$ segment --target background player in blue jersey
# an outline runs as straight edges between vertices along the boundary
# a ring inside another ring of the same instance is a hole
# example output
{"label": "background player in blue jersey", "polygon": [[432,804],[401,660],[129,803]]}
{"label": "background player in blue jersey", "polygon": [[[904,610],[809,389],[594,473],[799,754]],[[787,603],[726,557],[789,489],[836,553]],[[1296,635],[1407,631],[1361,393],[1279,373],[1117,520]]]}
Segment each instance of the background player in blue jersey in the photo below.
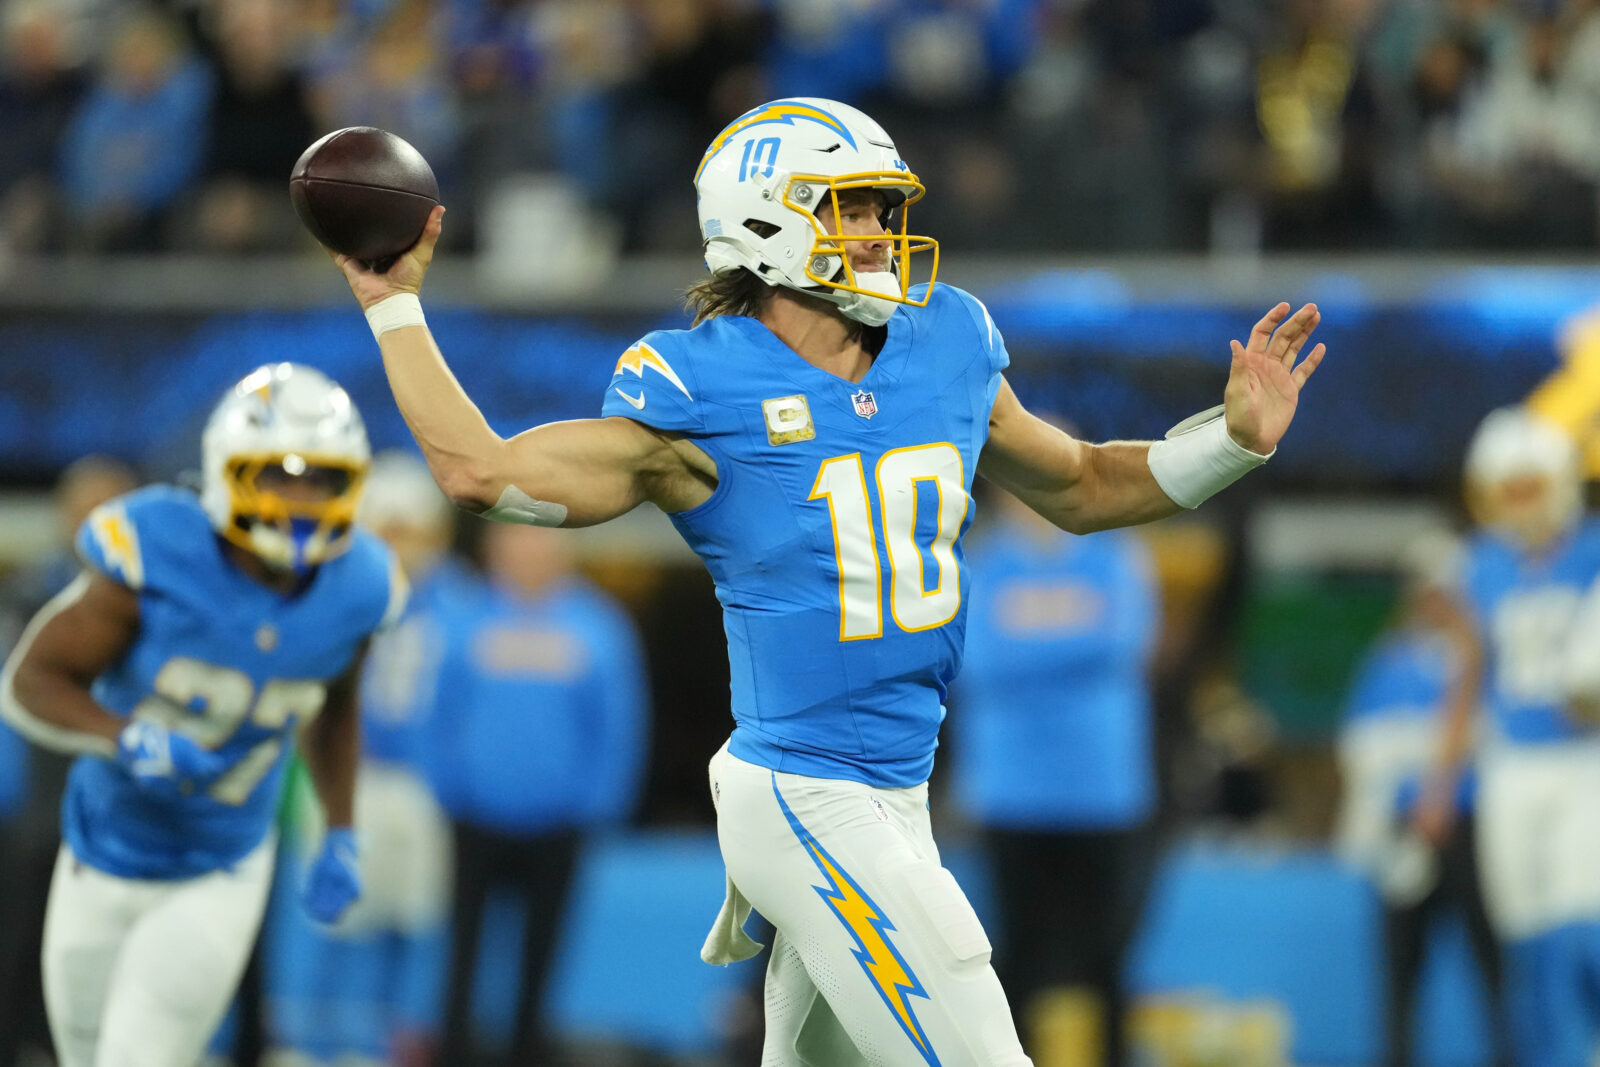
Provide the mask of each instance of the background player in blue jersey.
{"label": "background player in blue jersey", "polygon": [[957,689],[952,797],[985,831],[1004,929],[996,967],[1023,1024],[1025,1048],[1043,1060],[1046,1046],[1056,1051],[1048,1061],[1115,1065],[1125,1063],[1123,960],[1139,920],[1152,865],[1149,826],[1157,804],[1149,669],[1161,618],[1151,556],[1140,537],[1119,530],[1084,539],[1067,535],[1009,496],[997,501],[1002,523],[985,530],[969,558],[975,574],[964,667]]}
{"label": "background player in blue jersey", "polygon": [[[502,440],[455,381],[428,332],[417,295],[442,226],[437,208],[417,245],[381,276],[336,256],[378,339],[394,396],[442,488],[460,505],[495,520],[568,527],[604,522],[648,500],[665,511],[711,571],[726,618],[735,731],[711,766],[728,885],[724,909],[701,955],[712,962],[747,958],[758,949],[741,928],[752,904],[777,928],[768,973],[766,1064],[1025,1064],[982,928],[932,842],[925,794],[946,692],[961,663],[967,578],[960,540],[972,519],[971,482],[978,471],[1063,528],[1079,532],[1148,521],[1194,506],[1269,457],[1292,420],[1301,388],[1324,356],[1321,344],[1300,355],[1320,317],[1315,305],[1274,307],[1234,351],[1223,407],[1185,423],[1165,441],[1086,445],[1027,413],[1003,378],[1008,359],[1000,332],[979,300],[934,280],[937,242],[909,231],[906,210],[925,191],[882,128],[858,110],[827,99],[776,100],[741,117],[713,139],[694,178],[710,278],[690,291],[696,329],[651,333],[619,358],[599,419],[546,424]],[[912,284],[912,256],[932,261],[928,284]]]}
{"label": "background player in blue jersey", "polygon": [[1578,449],[1565,432],[1520,408],[1491,411],[1469,444],[1465,465],[1467,499],[1479,530],[1469,542],[1457,588],[1468,620],[1465,656],[1482,665],[1471,679],[1480,687],[1484,721],[1476,723],[1471,702],[1456,702],[1446,722],[1440,773],[1433,774],[1419,805],[1418,828],[1439,841],[1452,821],[1455,772],[1473,742],[1479,781],[1476,808],[1480,857],[1488,912],[1504,950],[1507,1005],[1516,1060],[1527,1067],[1568,1067],[1590,1063],[1600,1043],[1600,1007],[1592,993],[1600,984],[1600,868],[1593,856],[1600,835],[1600,735],[1581,711],[1595,695],[1594,680],[1600,673],[1600,635],[1582,625],[1584,602],[1596,596],[1600,570],[1600,523],[1583,515]]}
{"label": "background player in blue jersey", "polygon": [[1421,788],[1439,750],[1441,723],[1452,700],[1470,701],[1475,693],[1469,661],[1458,631],[1464,620],[1454,605],[1462,548],[1451,536],[1436,534],[1422,537],[1407,547],[1402,560],[1404,583],[1398,617],[1360,661],[1348,695],[1339,742],[1342,799],[1336,838],[1339,853],[1369,877],[1382,904],[1386,983],[1384,1067],[1405,1067],[1415,1061],[1416,1006],[1428,947],[1437,942],[1438,918],[1454,911],[1464,922],[1490,1009],[1485,1020],[1497,1065],[1510,1063],[1502,991],[1500,953],[1481,894],[1473,811],[1474,777],[1465,773],[1453,799],[1453,826],[1438,845],[1418,835],[1411,823]]}
{"label": "background player in blue jersey", "polygon": [[273,816],[285,764],[298,734],[331,827],[305,887],[305,905],[321,921],[335,919],[359,893],[350,823],[358,731],[355,690],[364,649],[371,634],[403,608],[406,589],[390,554],[372,535],[353,529],[354,509],[369,459],[366,430],[344,391],[311,367],[282,363],[259,368],[227,393],[208,421],[202,441],[203,494],[159,486],[137,491],[96,509],[77,534],[85,572],[35,616],[0,677],[0,707],[13,725],[39,744],[82,753],[72,768],[63,805],[63,839],[47,909],[43,964],[47,1009],[63,1067],[178,1067],[196,1062],[232,995],[256,933],[271,877]]}

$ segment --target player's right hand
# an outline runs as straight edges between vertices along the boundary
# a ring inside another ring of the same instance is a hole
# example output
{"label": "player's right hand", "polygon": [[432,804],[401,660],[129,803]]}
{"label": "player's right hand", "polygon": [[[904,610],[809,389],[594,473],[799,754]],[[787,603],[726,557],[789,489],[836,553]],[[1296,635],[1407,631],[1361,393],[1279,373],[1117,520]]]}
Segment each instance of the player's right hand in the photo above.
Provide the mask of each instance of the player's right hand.
{"label": "player's right hand", "polygon": [[386,273],[378,274],[353,257],[329,251],[330,255],[345,276],[363,311],[390,296],[400,293],[419,294],[423,280],[432,260],[437,241],[442,231],[442,218],[446,209],[441,205],[435,205],[419,240],[393,263]]}
{"label": "player's right hand", "polygon": [[117,762],[123,766],[138,785],[153,792],[186,794],[209,785],[226,769],[226,761],[218,754],[202,747],[191,739],[156,722],[148,720],[135,720],[122,729],[117,741]]}

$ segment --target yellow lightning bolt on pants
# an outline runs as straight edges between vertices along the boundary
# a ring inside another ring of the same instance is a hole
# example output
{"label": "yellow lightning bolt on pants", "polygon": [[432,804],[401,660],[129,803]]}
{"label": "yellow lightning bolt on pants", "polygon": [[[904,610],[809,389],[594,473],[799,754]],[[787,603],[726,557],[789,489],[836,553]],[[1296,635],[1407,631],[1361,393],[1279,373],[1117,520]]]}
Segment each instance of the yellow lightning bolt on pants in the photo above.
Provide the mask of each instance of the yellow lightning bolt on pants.
{"label": "yellow lightning bolt on pants", "polygon": [[[975,914],[953,877],[939,863],[928,817],[926,786],[895,789],[774,772],[731,756],[724,748],[712,761],[711,773],[718,810],[719,838],[734,894],[747,899],[776,929],[767,976],[767,1027],[762,1067],[848,1067],[869,1063],[908,1067],[1021,1067],[1030,1063],[1018,1040],[1003,991],[989,963],[990,945]],[[730,933],[720,924],[712,939]]]}

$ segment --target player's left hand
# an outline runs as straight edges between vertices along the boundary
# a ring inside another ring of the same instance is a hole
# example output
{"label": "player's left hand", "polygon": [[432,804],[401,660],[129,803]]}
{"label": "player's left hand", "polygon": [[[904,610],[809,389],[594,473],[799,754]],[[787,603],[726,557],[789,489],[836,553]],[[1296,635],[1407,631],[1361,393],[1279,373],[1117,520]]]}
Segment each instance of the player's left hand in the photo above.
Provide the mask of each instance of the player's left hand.
{"label": "player's left hand", "polygon": [[1320,343],[1296,363],[1302,349],[1321,320],[1317,306],[1308,303],[1289,317],[1290,304],[1282,302],[1267,313],[1253,328],[1247,345],[1231,340],[1232,360],[1224,397],[1226,425],[1230,437],[1240,446],[1262,455],[1272,453],[1294,417],[1300,390],[1323,359],[1326,348]]}
{"label": "player's left hand", "polygon": [[354,832],[350,827],[332,827],[327,831],[321,848],[311,867],[303,891],[303,904],[307,912],[315,921],[326,924],[337,922],[361,893],[361,884],[357,866],[357,849]]}

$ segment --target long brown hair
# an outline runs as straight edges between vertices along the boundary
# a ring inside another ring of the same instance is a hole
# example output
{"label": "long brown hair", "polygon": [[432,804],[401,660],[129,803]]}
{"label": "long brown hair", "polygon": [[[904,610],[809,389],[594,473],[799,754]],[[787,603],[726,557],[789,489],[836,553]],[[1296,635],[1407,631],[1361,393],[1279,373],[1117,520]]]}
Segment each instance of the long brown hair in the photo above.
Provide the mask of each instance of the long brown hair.
{"label": "long brown hair", "polygon": [[[774,296],[776,290],[746,267],[711,275],[685,290],[685,307],[694,314],[693,327],[713,318],[724,315],[756,317]],[[786,295],[808,302],[819,309],[837,316],[846,326],[852,340],[862,340],[866,331],[862,323],[844,316],[830,303],[794,290],[786,290]]]}
{"label": "long brown hair", "polygon": [[694,314],[693,325],[697,326],[709,319],[723,315],[756,316],[771,296],[771,287],[749,269],[742,267],[734,270],[713,274],[690,286],[684,293],[685,308]]}

